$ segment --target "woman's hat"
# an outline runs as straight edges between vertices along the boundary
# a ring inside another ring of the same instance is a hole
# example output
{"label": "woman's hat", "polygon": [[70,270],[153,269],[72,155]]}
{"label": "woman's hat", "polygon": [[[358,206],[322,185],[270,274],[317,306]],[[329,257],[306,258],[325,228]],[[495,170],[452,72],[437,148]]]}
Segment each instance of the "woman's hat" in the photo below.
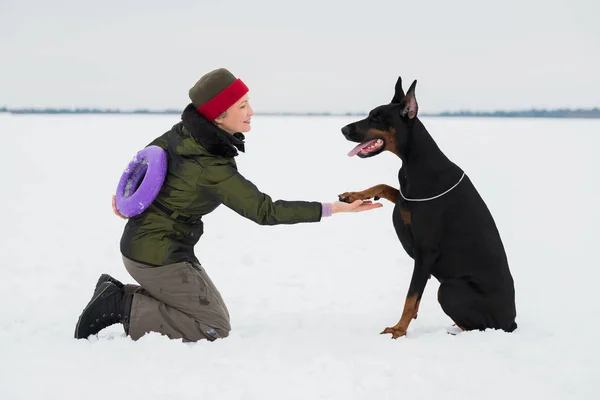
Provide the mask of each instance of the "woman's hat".
{"label": "woman's hat", "polygon": [[192,103],[196,108],[197,111],[211,121],[215,119],[235,103],[249,91],[248,87],[238,78],[225,68],[218,68],[202,76],[197,82],[189,91],[189,96]]}

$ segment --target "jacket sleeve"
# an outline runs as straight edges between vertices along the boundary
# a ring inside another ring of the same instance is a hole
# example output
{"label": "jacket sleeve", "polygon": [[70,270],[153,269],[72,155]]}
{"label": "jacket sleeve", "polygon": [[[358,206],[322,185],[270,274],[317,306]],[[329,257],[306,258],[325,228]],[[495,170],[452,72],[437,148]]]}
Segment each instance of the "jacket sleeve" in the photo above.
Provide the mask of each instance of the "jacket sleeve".
{"label": "jacket sleeve", "polygon": [[233,163],[224,163],[205,166],[198,180],[198,185],[203,187],[216,197],[220,202],[240,215],[261,225],[294,224],[298,223],[317,222],[321,220],[322,206],[320,202],[308,201],[291,201],[281,200],[273,201],[270,196],[260,191],[253,183],[242,176]]}

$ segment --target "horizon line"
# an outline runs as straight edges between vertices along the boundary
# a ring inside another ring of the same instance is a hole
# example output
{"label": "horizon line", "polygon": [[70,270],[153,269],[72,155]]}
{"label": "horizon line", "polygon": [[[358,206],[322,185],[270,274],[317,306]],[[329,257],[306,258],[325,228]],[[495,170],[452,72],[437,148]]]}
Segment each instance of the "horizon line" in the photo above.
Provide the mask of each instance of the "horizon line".
{"label": "horizon line", "polygon": [[[533,107],[528,109],[499,109],[491,111],[482,111],[465,109],[454,111],[446,111],[431,113],[421,112],[420,116],[490,116],[507,117],[528,116],[539,117],[550,116],[561,117],[574,116],[600,118],[600,107],[582,108],[570,108],[566,107],[560,108],[537,108]],[[132,109],[85,107],[70,108],[64,107],[23,107],[15,108],[4,106],[0,108],[0,113],[23,114],[136,114],[158,114],[167,115],[180,114],[184,111],[171,108],[159,109],[154,109],[140,108]],[[319,111],[268,111],[264,112],[256,112],[255,115],[261,116],[359,116],[368,115],[368,112],[351,111],[343,112]]]}

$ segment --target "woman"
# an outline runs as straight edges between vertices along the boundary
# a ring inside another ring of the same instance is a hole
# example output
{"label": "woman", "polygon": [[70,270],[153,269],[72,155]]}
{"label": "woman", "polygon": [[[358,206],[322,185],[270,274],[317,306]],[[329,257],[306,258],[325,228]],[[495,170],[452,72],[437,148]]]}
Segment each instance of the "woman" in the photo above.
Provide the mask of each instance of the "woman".
{"label": "woman", "polygon": [[[191,102],[182,113],[182,120],[170,130],[150,143],[165,149],[168,155],[168,172],[161,190],[152,204],[146,211],[129,219],[123,233],[120,245],[125,268],[140,285],[125,285],[105,273],[99,278],[93,297],[80,315],[75,332],[75,338],[86,338],[115,323],[122,323],[127,334],[135,341],[148,332],[158,332],[174,339],[180,338],[186,341],[211,340],[227,337],[231,328],[228,310],[219,292],[206,273],[194,253],[194,248],[203,232],[202,217],[223,204],[245,217],[262,225],[290,224],[316,222],[337,212],[358,212],[381,207],[380,203],[358,201],[351,204],[341,202],[327,203],[304,201],[274,201],[238,172],[234,157],[244,150],[244,132],[250,131],[253,112],[248,99],[248,87],[226,69],[220,68],[206,74],[188,91]],[[117,210],[113,195],[113,211],[124,218]]]}

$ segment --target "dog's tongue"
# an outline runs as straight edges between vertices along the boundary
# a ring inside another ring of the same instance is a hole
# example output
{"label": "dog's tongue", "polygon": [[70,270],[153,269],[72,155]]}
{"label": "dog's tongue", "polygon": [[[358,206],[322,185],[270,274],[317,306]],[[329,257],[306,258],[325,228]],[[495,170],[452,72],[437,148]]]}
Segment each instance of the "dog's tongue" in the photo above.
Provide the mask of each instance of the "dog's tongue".
{"label": "dog's tongue", "polygon": [[376,139],[363,143],[359,144],[347,154],[350,157],[354,156],[360,152],[363,149],[375,143],[376,141]]}

